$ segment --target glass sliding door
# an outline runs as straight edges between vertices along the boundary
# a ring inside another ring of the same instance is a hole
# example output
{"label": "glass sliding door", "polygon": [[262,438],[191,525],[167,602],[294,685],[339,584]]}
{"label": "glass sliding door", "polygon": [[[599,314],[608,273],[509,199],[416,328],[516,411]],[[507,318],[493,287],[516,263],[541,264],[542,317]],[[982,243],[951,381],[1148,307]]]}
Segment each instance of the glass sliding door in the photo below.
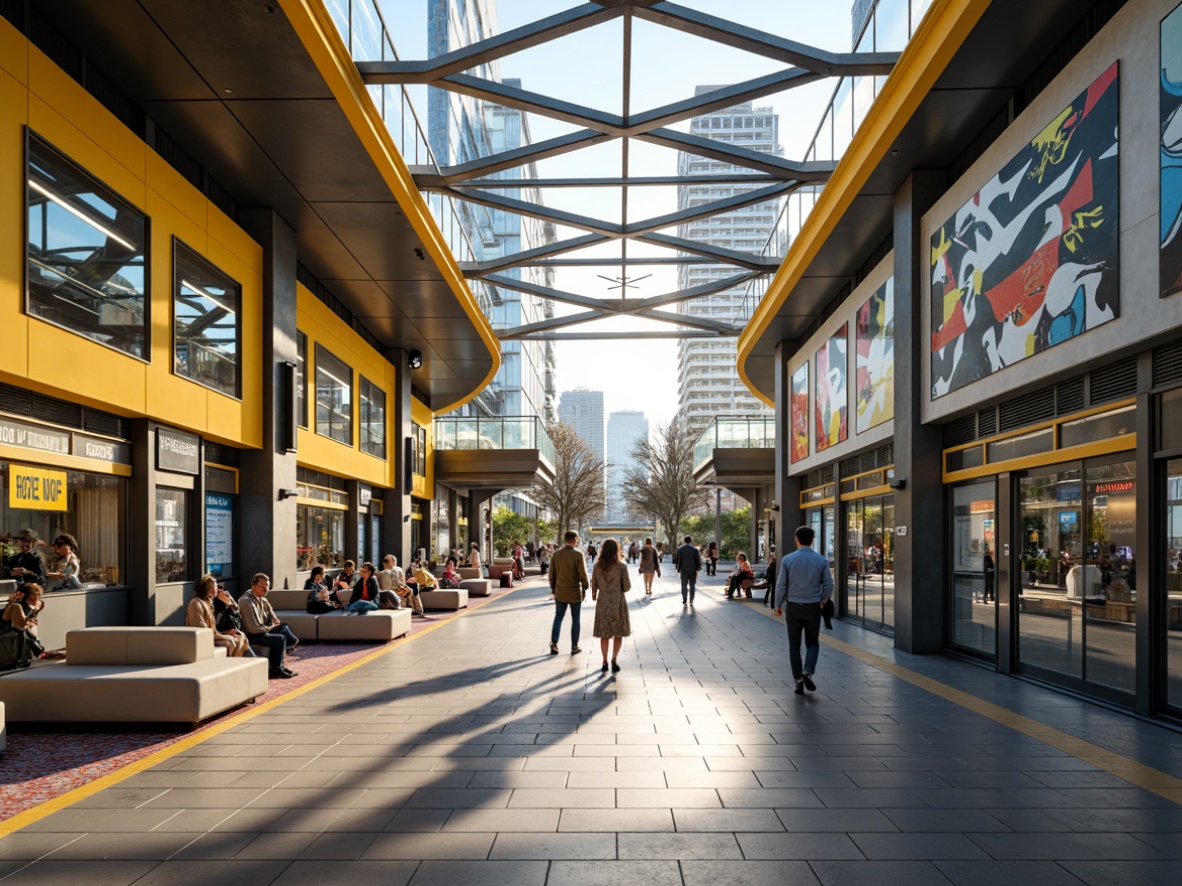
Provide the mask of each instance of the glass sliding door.
{"label": "glass sliding door", "polygon": [[1135,500],[1135,462],[1130,461],[1086,468],[1087,518],[1085,530],[1084,569],[1090,569],[1093,581],[1085,607],[1085,679],[1129,695],[1135,693],[1135,606],[1136,582],[1135,535],[1136,523]]}
{"label": "glass sliding door", "polygon": [[1166,539],[1163,549],[1166,559],[1164,572],[1166,580],[1165,608],[1166,699],[1167,705],[1175,711],[1182,711],[1182,459],[1172,459],[1166,465],[1165,525]]}
{"label": "glass sliding door", "polygon": [[893,495],[871,497],[846,503],[847,529],[846,595],[848,616],[871,627],[887,630],[893,629],[894,615],[893,545],[894,531],[894,512]]}
{"label": "glass sliding door", "polygon": [[995,483],[991,480],[952,488],[951,526],[949,535],[952,578],[951,585],[951,639],[954,644],[992,658],[996,655],[997,610],[995,532]]}

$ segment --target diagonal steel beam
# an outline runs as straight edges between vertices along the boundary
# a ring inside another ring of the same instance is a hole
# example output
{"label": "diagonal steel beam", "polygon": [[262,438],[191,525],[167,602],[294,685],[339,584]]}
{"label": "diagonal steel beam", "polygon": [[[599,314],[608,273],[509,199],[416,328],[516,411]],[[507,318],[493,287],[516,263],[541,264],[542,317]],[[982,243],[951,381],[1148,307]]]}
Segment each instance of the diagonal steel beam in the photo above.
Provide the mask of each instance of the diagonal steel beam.
{"label": "diagonal steel beam", "polygon": [[796,67],[739,83],[721,87],[705,93],[631,116],[626,120],[630,135],[731,107],[824,79],[826,75]]}
{"label": "diagonal steel beam", "polygon": [[587,311],[566,316],[549,318],[532,323],[497,331],[497,335],[500,340],[512,340],[521,338],[532,333],[564,328],[568,326],[577,325],[605,317],[605,313],[598,311]]}
{"label": "diagonal steel beam", "polygon": [[851,75],[860,76],[889,74],[900,53],[836,53],[810,46],[669,2],[643,3],[632,4],[632,15],[647,21],[789,64],[798,65],[828,76]]}
{"label": "diagonal steel beam", "polygon": [[486,283],[502,288],[536,295],[554,301],[608,312],[614,310],[612,302],[597,298],[575,294],[494,273],[481,276]]}
{"label": "diagonal steel beam", "polygon": [[510,269],[530,260],[549,257],[584,248],[608,241],[609,238],[596,234],[588,234],[504,256],[497,259],[475,262],[459,262],[459,267],[467,278],[480,277],[487,273]]}
{"label": "diagonal steel beam", "polygon": [[733,324],[711,318],[689,315],[666,311],[652,310],[637,311],[637,316],[677,325],[686,326],[718,332],[736,332]]}
{"label": "diagonal steel beam", "polygon": [[781,263],[778,259],[771,259],[749,253],[740,252],[722,247],[665,234],[652,233],[635,238],[639,241],[696,255],[700,255],[715,259],[719,262],[761,272],[775,272]]}
{"label": "diagonal steel beam", "polygon": [[796,180],[806,183],[818,183],[826,181],[837,165],[832,162],[799,162],[756,151],[736,145],[665,128],[660,128],[635,136],[639,140],[754,170],[782,176],[786,173]]}
{"label": "diagonal steel beam", "polygon": [[521,215],[536,218],[618,239],[626,233],[623,225],[573,213],[520,199],[482,191],[466,190],[455,188],[440,189],[459,199]]}
{"label": "diagonal steel beam", "polygon": [[[412,84],[428,83],[442,76],[467,71],[496,60],[617,18],[626,11],[620,6],[606,8],[596,3],[586,3],[580,6],[551,15],[524,26],[518,27],[454,51],[426,60],[383,62],[381,70],[391,78],[382,82]],[[363,75],[373,62],[362,62],[357,65]]]}
{"label": "diagonal steel beam", "polygon": [[625,226],[624,234],[631,237],[686,223],[727,213],[737,209],[769,201],[795,190],[800,186],[800,182],[787,182],[768,187],[747,191],[727,197],[716,199],[703,204]]}
{"label": "diagonal steel beam", "polygon": [[726,333],[710,333],[705,331],[685,330],[664,330],[642,331],[629,331],[569,333],[539,333],[521,336],[519,340],[549,341],[627,340],[691,339],[737,338],[740,332]]}
{"label": "diagonal steel beam", "polygon": [[426,166],[410,167],[419,188],[441,187],[470,177],[490,175],[503,170],[524,166],[541,160],[612,140],[612,136],[590,129],[585,129],[577,132],[564,135],[479,159],[437,170]]}
{"label": "diagonal steel beam", "polygon": [[750,272],[736,275],[685,289],[637,300],[636,304],[637,310],[645,310],[699,298],[728,290],[742,285],[751,280],[764,275],[756,272]]}
{"label": "diagonal steel beam", "polygon": [[510,190],[517,189],[612,187],[707,185],[773,184],[780,179],[762,173],[723,173],[715,175],[707,174],[659,176],[617,177],[520,178],[478,178],[453,182],[454,187]]}

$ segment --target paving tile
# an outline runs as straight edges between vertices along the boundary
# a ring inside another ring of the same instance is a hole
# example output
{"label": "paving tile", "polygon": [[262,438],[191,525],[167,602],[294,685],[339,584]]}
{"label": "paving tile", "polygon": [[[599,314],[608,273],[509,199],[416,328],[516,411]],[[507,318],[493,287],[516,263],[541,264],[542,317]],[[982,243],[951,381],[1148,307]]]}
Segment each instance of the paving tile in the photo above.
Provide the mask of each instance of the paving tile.
{"label": "paving tile", "polygon": [[455,809],[442,827],[443,832],[553,832],[557,829],[560,813],[558,808],[520,808],[516,809]]}
{"label": "paving tile", "polygon": [[554,861],[551,865],[545,886],[683,886],[682,875],[677,861]]}
{"label": "paving tile", "polygon": [[126,886],[138,880],[158,863],[150,861],[57,861],[48,859],[32,863],[4,862],[5,866],[12,863],[13,871],[3,873],[5,886],[59,886],[84,883],[88,886]]}
{"label": "paving tile", "polygon": [[461,861],[424,861],[416,871],[411,881],[411,886],[545,886],[548,865],[546,861],[494,860],[477,863]]}
{"label": "paving tile", "polygon": [[859,832],[863,833],[879,831],[886,832],[895,832],[901,830],[883,811],[875,809],[814,809],[781,809],[773,810],[788,832],[839,833]]}
{"label": "paving tile", "polygon": [[1104,832],[1087,834],[1077,833],[1061,833],[967,834],[969,838],[995,859],[1016,860],[1145,860],[1167,858],[1164,853],[1127,834]]}
{"label": "paving tile", "polygon": [[725,808],[801,808],[822,807],[822,802],[813,790],[792,788],[737,789],[724,788],[717,791]]}
{"label": "paving tile", "polygon": [[722,805],[717,791],[709,788],[653,789],[620,788],[616,790],[618,808],[644,808],[648,807],[663,808],[718,808]]}
{"label": "paving tile", "polygon": [[622,833],[618,835],[619,857],[624,860],[668,859],[672,860],[695,859],[739,859],[743,857],[734,835],[729,833],[699,833],[695,834],[681,833],[650,833],[646,834]]}
{"label": "paving tile", "polygon": [[1059,863],[1069,873],[1090,886],[1145,886],[1145,884],[1163,884],[1176,882],[1178,875],[1178,862],[1174,860],[1158,861],[1067,861]]}
{"label": "paving tile", "polygon": [[564,832],[671,832],[675,829],[671,809],[656,809],[638,808],[636,809],[598,809],[594,810],[564,809],[561,813],[558,830]]}
{"label": "paving tile", "polygon": [[828,859],[863,859],[864,855],[849,837],[843,834],[826,834],[822,836],[806,833],[741,833],[736,836],[745,858],[756,860],[794,859],[812,861]]}
{"label": "paving tile", "polygon": [[742,884],[742,886],[783,886],[788,883],[797,886],[808,886],[819,883],[808,864],[802,861],[705,861],[687,860],[681,864],[685,886],[716,886],[720,883]]}
{"label": "paving tile", "polygon": [[[234,860],[181,861],[177,860],[162,862],[135,881],[136,886],[186,886],[196,883],[207,883],[211,884],[234,883],[269,884],[278,878],[289,862],[283,861]],[[88,885],[92,882],[88,875],[85,881]],[[59,883],[71,882],[63,880]]]}
{"label": "paving tile", "polygon": [[996,831],[1008,832],[1012,829],[1000,820],[982,810],[974,809],[884,809],[883,813],[899,830],[909,832],[934,832],[978,833]]}
{"label": "paving tile", "polygon": [[[941,861],[934,862],[936,868],[956,886],[1012,886],[1016,883],[1028,883],[1040,886],[1079,886],[1079,879],[1057,864],[1049,861]],[[1107,879],[1105,883],[1113,882]]]}
{"label": "paving tile", "polygon": [[823,886],[947,886],[951,881],[931,862],[897,861],[876,861],[818,861],[811,864],[812,870]]}
{"label": "paving tile", "polygon": [[609,788],[556,789],[542,788],[515,788],[509,801],[508,808],[612,808],[616,806],[616,790]]}
{"label": "paving tile", "polygon": [[616,838],[614,834],[602,833],[499,833],[493,845],[490,857],[494,859],[517,859],[576,860],[615,859],[617,855]]}
{"label": "paving tile", "polygon": [[283,886],[336,886],[340,884],[350,886],[406,886],[418,867],[418,862],[404,861],[339,861],[297,860],[284,869],[278,881]]}
{"label": "paving tile", "polygon": [[673,808],[673,814],[677,832],[748,832],[771,831],[775,832],[784,830],[783,824],[773,811],[764,809],[685,809]]}
{"label": "paving tile", "polygon": [[850,833],[850,837],[868,859],[887,860],[989,859],[978,846],[967,839],[963,834],[942,832],[932,833],[909,832],[905,833]]}

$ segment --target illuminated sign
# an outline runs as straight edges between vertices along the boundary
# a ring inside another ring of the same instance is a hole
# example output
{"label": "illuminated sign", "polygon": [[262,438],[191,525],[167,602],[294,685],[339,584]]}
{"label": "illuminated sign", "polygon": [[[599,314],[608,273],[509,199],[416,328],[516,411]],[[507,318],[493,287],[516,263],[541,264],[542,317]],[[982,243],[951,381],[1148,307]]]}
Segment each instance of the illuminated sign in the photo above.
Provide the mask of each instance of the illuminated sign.
{"label": "illuminated sign", "polygon": [[1135,485],[1134,481],[1121,481],[1115,482],[1096,484],[1094,488],[1094,494],[1100,495],[1105,494],[1119,493],[1132,491]]}
{"label": "illuminated sign", "polygon": [[981,513],[992,512],[994,509],[994,502],[991,500],[983,500],[981,501],[975,501],[970,503],[970,513]]}
{"label": "illuminated sign", "polygon": [[66,472],[37,467],[12,464],[9,468],[9,509],[67,511],[67,476]]}

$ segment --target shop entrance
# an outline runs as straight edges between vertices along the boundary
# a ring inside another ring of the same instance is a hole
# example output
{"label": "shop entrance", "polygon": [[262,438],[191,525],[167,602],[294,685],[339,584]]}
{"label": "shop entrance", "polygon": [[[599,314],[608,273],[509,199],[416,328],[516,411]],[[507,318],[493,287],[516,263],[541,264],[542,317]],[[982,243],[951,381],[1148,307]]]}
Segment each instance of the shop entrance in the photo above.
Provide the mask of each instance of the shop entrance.
{"label": "shop entrance", "polygon": [[[836,544],[835,509],[834,505],[827,505],[823,507],[810,509],[805,514],[806,524],[813,529],[815,534],[814,549],[828,559],[831,573],[835,580],[837,575],[836,566]],[[794,542],[789,538],[791,546],[788,550],[784,551],[781,555],[789,553],[794,549]]]}
{"label": "shop entrance", "polygon": [[846,616],[869,627],[889,631],[893,630],[895,605],[893,557],[894,521],[894,495],[881,495],[847,502],[845,592]]}

